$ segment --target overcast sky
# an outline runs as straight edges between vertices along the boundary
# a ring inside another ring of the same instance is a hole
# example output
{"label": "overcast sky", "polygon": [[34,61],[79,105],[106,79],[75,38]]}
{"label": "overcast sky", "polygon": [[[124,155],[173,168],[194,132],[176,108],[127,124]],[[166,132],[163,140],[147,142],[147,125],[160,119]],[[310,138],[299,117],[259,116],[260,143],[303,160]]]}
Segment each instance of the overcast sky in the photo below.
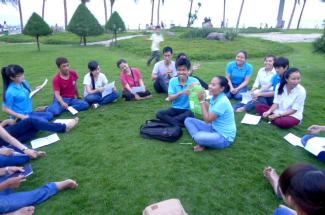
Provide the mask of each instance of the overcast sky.
{"label": "overcast sky", "polygon": [[[275,26],[276,22],[279,0],[246,0],[241,17],[240,26],[254,26],[259,27],[261,23],[268,23],[268,26]],[[139,25],[144,28],[145,24],[150,23],[151,11],[151,0],[140,0],[136,3],[132,0],[116,0],[113,10],[118,11],[128,28],[137,29]],[[189,11],[190,4],[190,0],[165,0],[165,4],[161,6],[161,11],[160,16],[162,21],[168,25],[173,24],[185,26],[187,22],[187,15]],[[197,6],[197,2],[201,2],[202,6],[198,13],[198,19],[193,26],[201,26],[204,17],[210,17],[214,26],[219,26],[222,19],[223,7],[223,0],[194,0],[194,10]],[[322,22],[325,18],[325,4],[318,0],[308,0],[304,12],[301,23],[301,27],[312,28],[316,26],[321,27]],[[57,24],[63,27],[64,23],[63,0],[47,0],[45,10],[45,20],[48,24],[53,25]],[[19,25],[19,13],[17,9],[10,5],[5,6],[0,4],[0,21],[2,24],[5,19],[9,25]],[[242,0],[228,0],[226,7],[226,19],[228,19],[228,27],[235,26],[240,7]],[[42,0],[21,0],[23,11],[23,16],[25,24],[33,11],[41,15],[42,5]],[[101,24],[104,24],[104,11],[103,0],[92,0],[86,4]],[[68,6],[68,19],[70,19],[81,0],[67,0]],[[291,14],[294,0],[287,0],[285,5],[284,18],[287,24]],[[292,28],[296,27],[302,4],[297,6],[295,15],[292,24]],[[156,24],[157,17],[156,12],[157,4],[156,0],[154,19],[154,24]],[[108,7],[108,16],[110,11],[109,0],[106,0]]]}

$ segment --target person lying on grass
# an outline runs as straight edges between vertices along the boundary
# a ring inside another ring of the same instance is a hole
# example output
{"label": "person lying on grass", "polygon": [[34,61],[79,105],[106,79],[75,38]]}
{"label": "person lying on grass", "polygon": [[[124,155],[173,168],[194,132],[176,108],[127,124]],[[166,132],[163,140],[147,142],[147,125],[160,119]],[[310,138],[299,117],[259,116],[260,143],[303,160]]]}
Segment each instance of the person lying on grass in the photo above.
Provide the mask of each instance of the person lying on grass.
{"label": "person lying on grass", "polygon": [[275,95],[273,103],[271,107],[267,105],[260,105],[256,107],[256,111],[262,116],[269,119],[273,124],[281,128],[290,128],[295,126],[299,124],[303,118],[304,104],[306,97],[306,92],[304,88],[300,83],[301,79],[301,74],[298,68],[291,68],[286,71],[281,79],[281,83],[277,87],[275,91]]}
{"label": "person lying on grass", "polygon": [[198,97],[201,105],[202,114],[204,121],[195,118],[189,117],[185,119],[185,125],[188,131],[193,139],[198,145],[194,147],[194,151],[202,151],[206,148],[221,149],[231,146],[234,141],[236,134],[236,127],[234,115],[234,111],[229,100],[226,95],[230,88],[228,82],[226,78],[222,76],[215,76],[211,81],[209,88],[209,94],[213,96],[210,102],[209,107],[205,99],[205,92],[203,91],[198,93]]}
{"label": "person lying on grass", "polygon": [[123,89],[122,96],[125,100],[126,101],[147,99],[152,97],[150,91],[146,90],[145,87],[144,80],[143,80],[141,71],[138,69],[133,67],[131,68],[128,64],[126,60],[122,59],[121,59],[117,61],[117,66],[120,70],[120,79]]}
{"label": "person lying on grass", "polygon": [[199,85],[199,81],[195,78],[188,76],[189,71],[191,67],[191,63],[188,59],[180,58],[176,63],[177,72],[178,76],[171,79],[169,83],[168,94],[168,100],[172,102],[172,107],[168,109],[161,110],[156,113],[156,117],[161,120],[172,125],[177,126],[184,127],[184,120],[188,117],[194,116],[190,109],[189,98],[190,90],[193,85]]}
{"label": "person lying on grass", "polygon": [[275,194],[280,198],[282,198],[289,207],[293,208],[293,210],[282,205],[274,211],[274,215],[321,215],[325,214],[325,173],[324,169],[319,169],[311,165],[307,164],[295,164],[290,166],[279,176],[276,172],[272,167],[266,167],[264,170],[264,175],[267,179],[271,185]]}
{"label": "person lying on grass", "polygon": [[[33,214],[34,210],[34,207],[29,207],[40,204],[59,193],[61,191],[69,189],[75,189],[78,185],[76,181],[69,179],[63,181],[57,182],[51,182],[42,187],[31,191],[23,192],[13,192],[12,188],[13,189],[20,187],[22,182],[26,181],[26,178],[23,176],[19,176],[15,177],[11,177],[5,180],[0,182],[0,214]],[[24,168],[14,166],[10,166],[12,167],[0,168],[0,177],[15,173],[16,172],[22,172]]]}
{"label": "person lying on grass", "polygon": [[29,84],[24,77],[24,69],[18,65],[13,64],[2,68],[1,72],[3,81],[3,111],[10,115],[11,118],[23,120],[29,117],[32,118],[37,118],[43,120],[48,121],[53,119],[53,114],[49,112],[33,112],[32,102],[32,98],[30,98],[30,94],[32,90]]}
{"label": "person lying on grass", "polygon": [[88,64],[89,73],[88,73],[84,76],[84,80],[83,83],[85,87],[84,91],[84,95],[85,101],[86,101],[95,108],[96,108],[100,105],[104,105],[117,101],[120,95],[115,86],[112,88],[110,93],[104,96],[101,94],[105,91],[105,87],[108,83],[108,81],[104,73],[102,73],[99,65],[97,61],[90,61]]}

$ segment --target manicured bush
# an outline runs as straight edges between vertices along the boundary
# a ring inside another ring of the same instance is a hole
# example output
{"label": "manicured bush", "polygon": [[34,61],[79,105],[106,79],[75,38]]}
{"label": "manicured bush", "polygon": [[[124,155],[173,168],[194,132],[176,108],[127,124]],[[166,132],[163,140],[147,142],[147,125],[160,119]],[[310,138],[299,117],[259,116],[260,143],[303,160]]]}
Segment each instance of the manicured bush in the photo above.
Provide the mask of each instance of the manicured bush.
{"label": "manicured bush", "polygon": [[24,29],[23,30],[23,34],[32,36],[36,38],[37,46],[39,51],[40,51],[39,38],[40,36],[44,36],[48,35],[52,33],[52,29],[49,26],[38,14],[34,12],[28,21]]}
{"label": "manicured bush", "polygon": [[115,40],[115,44],[117,40],[117,34],[125,31],[126,30],[124,22],[118,13],[115,11],[111,16],[105,26],[105,30],[106,29],[108,33],[113,33],[113,37]]}
{"label": "manicured bush", "polygon": [[104,30],[97,20],[94,16],[84,4],[80,4],[73,15],[69,24],[67,28],[67,30],[81,37],[81,41],[82,39],[85,46],[86,46],[86,37],[91,36],[95,36],[103,34]]}

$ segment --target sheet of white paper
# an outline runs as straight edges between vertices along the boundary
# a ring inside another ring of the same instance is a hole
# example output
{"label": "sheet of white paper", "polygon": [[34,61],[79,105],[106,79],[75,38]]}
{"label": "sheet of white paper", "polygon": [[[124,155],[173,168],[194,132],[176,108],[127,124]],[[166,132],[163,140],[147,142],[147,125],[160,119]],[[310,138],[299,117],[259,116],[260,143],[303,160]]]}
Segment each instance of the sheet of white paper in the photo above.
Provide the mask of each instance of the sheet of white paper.
{"label": "sheet of white paper", "polygon": [[112,93],[113,89],[115,86],[115,81],[112,82],[104,86],[105,89],[102,93],[102,97],[104,97]]}
{"label": "sheet of white paper", "polygon": [[36,139],[32,141],[31,142],[32,148],[35,149],[51,144],[60,140],[57,134],[56,133],[51,135],[50,135],[46,137]]}
{"label": "sheet of white paper", "polygon": [[59,123],[66,124],[72,120],[74,119],[56,119],[57,120],[53,121],[55,123]]}
{"label": "sheet of white paper", "polygon": [[291,133],[287,134],[284,138],[286,140],[291,144],[295,146],[298,146],[304,148],[303,144],[301,142],[301,138],[300,138],[297,136]]}
{"label": "sheet of white paper", "polygon": [[241,93],[242,97],[242,99],[241,103],[246,104],[252,100],[252,97],[250,92],[248,91],[244,93]]}
{"label": "sheet of white paper", "polygon": [[41,86],[39,86],[41,87],[37,89],[32,91],[29,96],[29,98],[31,98],[39,91],[43,88],[45,88],[43,87],[47,84],[48,80],[49,79],[45,79],[45,80]]}
{"label": "sheet of white paper", "polygon": [[241,123],[246,124],[253,125],[257,125],[259,122],[261,118],[261,116],[251,115],[253,114],[248,114],[246,113],[244,117],[241,122]]}
{"label": "sheet of white paper", "polygon": [[133,87],[131,92],[134,94],[134,93],[143,92],[145,91],[145,87]]}
{"label": "sheet of white paper", "polygon": [[316,156],[322,151],[325,151],[325,138],[323,137],[314,137],[310,139],[309,139],[305,147],[305,149]]}
{"label": "sheet of white paper", "polygon": [[205,90],[206,98],[208,100],[210,100],[212,97],[212,95],[210,95],[208,90]]}
{"label": "sheet of white paper", "polygon": [[74,115],[78,113],[78,111],[71,106],[69,106],[68,109],[72,115]]}

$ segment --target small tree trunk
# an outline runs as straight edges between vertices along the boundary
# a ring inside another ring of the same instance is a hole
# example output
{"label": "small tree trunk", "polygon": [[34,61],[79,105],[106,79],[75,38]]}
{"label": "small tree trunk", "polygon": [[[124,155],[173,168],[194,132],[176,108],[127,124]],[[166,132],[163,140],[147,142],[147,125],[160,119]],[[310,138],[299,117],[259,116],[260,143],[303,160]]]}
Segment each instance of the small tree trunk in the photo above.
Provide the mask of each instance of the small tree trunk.
{"label": "small tree trunk", "polygon": [[115,29],[114,33],[115,43],[115,47],[117,44],[117,31]]}
{"label": "small tree trunk", "polygon": [[157,14],[157,26],[161,25],[160,24],[159,21],[160,23],[160,4],[161,0],[158,0]]}
{"label": "small tree trunk", "polygon": [[21,4],[20,0],[18,0],[18,5],[20,17],[20,19],[21,31],[23,31],[23,18]]}
{"label": "small tree trunk", "polygon": [[86,36],[83,36],[84,46],[86,46]]}
{"label": "small tree trunk", "polygon": [[304,0],[303,6],[298,20],[297,29],[299,29],[302,16],[302,15],[304,11],[305,5],[307,0]]}
{"label": "small tree trunk", "polygon": [[67,30],[67,7],[66,0],[64,0],[64,18],[65,30]]}
{"label": "small tree trunk", "polygon": [[154,7],[154,0],[152,0],[152,7],[151,16],[151,20],[150,25],[152,26],[153,25],[153,21]]}
{"label": "small tree trunk", "polygon": [[187,27],[190,27],[191,23],[190,25],[190,19],[192,14],[191,11],[192,13],[193,0],[191,0],[190,9],[188,16],[188,20]]}
{"label": "small tree trunk", "polygon": [[283,25],[283,14],[285,2],[285,0],[280,0],[278,11],[277,20],[276,28],[281,28],[285,27]]}
{"label": "small tree trunk", "polygon": [[42,11],[42,19],[44,19],[45,5],[46,0],[43,0]]}
{"label": "small tree trunk", "polygon": [[242,12],[244,4],[244,1],[246,0],[242,0],[242,2],[240,10],[237,21],[236,28],[237,33],[238,31],[238,29],[239,25]]}
{"label": "small tree trunk", "polygon": [[38,51],[40,51],[39,37],[37,34],[36,38],[37,42]]}
{"label": "small tree trunk", "polygon": [[298,0],[295,0],[294,5],[290,18],[287,28],[288,29],[290,29],[292,20],[294,15],[297,3]]}
{"label": "small tree trunk", "polygon": [[224,0],[224,4],[223,13],[223,26],[221,27],[225,28],[225,20],[226,6],[226,0]]}
{"label": "small tree trunk", "polygon": [[105,20],[105,24],[106,24],[108,19],[107,14],[107,7],[106,0],[102,0],[104,1],[104,6]]}

